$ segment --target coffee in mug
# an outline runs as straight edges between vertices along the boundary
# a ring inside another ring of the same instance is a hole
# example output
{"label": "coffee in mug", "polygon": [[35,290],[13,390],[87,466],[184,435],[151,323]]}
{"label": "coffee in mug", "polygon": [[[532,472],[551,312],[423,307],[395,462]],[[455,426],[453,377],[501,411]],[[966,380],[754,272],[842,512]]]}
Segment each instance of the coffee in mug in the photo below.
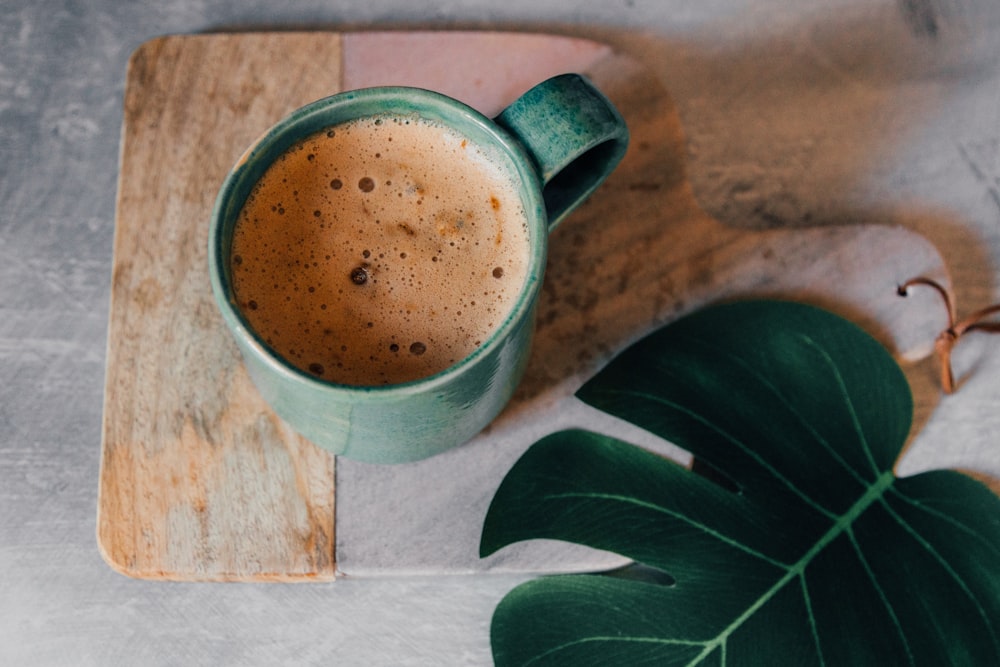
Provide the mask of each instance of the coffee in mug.
{"label": "coffee in mug", "polygon": [[342,384],[371,386],[401,383],[432,375],[460,361],[484,343],[509,313],[525,280],[529,251],[527,218],[513,176],[477,145],[451,127],[417,117],[378,114],[320,130],[289,148],[267,169],[244,204],[234,229],[231,254],[233,287],[240,309],[260,337],[289,363],[317,377]]}

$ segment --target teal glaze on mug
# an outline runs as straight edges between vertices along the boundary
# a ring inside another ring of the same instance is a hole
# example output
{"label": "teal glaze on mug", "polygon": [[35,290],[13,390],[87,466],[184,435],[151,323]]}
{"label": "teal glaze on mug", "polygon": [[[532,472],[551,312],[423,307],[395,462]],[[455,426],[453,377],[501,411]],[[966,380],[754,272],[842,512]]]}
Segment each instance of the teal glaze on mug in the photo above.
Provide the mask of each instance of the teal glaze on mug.
{"label": "teal glaze on mug", "polygon": [[[492,120],[457,100],[424,89],[397,87],[368,88],[334,95],[300,108],[275,125],[246,152],[224,181],[211,216],[208,255],[213,294],[226,324],[235,339],[256,388],[279,417],[312,442],[339,455],[366,462],[399,463],[426,458],[468,441],[495,418],[507,403],[523,375],[529,357],[537,301],[543,279],[550,231],[598,187],[624,157],[629,135],[623,119],[611,103],[582,76],[569,74],[554,77],[531,89]],[[249,326],[234,298],[230,265],[231,244],[237,217],[256,183],[275,160],[298,141],[325,128],[372,115],[418,116],[451,127],[469,139],[516,179],[529,226],[529,270],[511,312],[475,352],[445,370],[425,378],[387,386],[349,386],[320,379],[302,371],[280,357]]]}

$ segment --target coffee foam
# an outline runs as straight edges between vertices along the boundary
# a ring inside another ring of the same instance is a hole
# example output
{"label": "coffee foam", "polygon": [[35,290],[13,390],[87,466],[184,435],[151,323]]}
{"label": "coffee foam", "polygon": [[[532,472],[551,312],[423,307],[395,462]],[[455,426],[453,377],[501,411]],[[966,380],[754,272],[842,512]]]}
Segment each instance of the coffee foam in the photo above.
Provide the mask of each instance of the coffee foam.
{"label": "coffee foam", "polygon": [[290,363],[318,377],[344,384],[371,386],[403,382],[431,375],[465,358],[481,345],[509,314],[527,277],[529,254],[528,226],[516,183],[469,140],[433,122],[407,117],[368,117],[318,132],[282,154],[261,178],[242,209],[234,233],[231,260],[234,292],[247,321],[263,340]]}

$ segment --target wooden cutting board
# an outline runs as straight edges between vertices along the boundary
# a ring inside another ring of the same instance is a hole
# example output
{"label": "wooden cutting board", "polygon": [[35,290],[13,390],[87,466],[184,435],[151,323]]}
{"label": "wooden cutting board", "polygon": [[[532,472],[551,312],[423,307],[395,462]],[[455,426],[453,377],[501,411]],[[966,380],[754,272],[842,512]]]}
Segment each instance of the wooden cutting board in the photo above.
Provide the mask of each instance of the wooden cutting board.
{"label": "wooden cutting board", "polygon": [[[590,569],[614,562],[605,555],[545,544],[511,549],[481,562],[476,547],[482,516],[497,485],[514,460],[539,436],[570,424],[602,428],[602,421],[574,404],[572,394],[580,384],[626,344],[686,312],[720,298],[764,295],[802,299],[831,308],[859,322],[903,357],[925,355],[942,322],[933,296],[896,297],[895,285],[918,274],[948,282],[939,254],[922,238],[905,230],[871,225],[786,231],[728,229],[699,210],[686,179],[683,133],[669,95],[644,66],[601,43],[551,35],[496,33],[319,33],[223,34],[163,37],[146,43],[132,55],[127,73],[117,209],[98,509],[98,543],[107,563],[128,576],[193,581],[274,581],[329,580],[340,574]],[[492,116],[534,83],[565,70],[587,73],[619,106],[632,132],[632,146],[617,173],[553,235],[533,358],[522,386],[507,412],[469,444],[429,460],[402,466],[373,466],[338,460],[292,433],[257,396],[212,301],[205,256],[208,221],[215,194],[230,166],[257,135],[296,106],[341,90],[380,84],[420,85],[451,94]]]}

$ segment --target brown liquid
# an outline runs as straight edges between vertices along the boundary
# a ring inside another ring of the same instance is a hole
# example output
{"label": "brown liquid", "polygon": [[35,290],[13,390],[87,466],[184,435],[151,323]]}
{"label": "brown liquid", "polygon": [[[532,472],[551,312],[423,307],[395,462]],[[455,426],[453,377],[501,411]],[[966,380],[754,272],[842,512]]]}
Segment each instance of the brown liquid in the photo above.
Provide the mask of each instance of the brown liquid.
{"label": "brown liquid", "polygon": [[510,311],[526,278],[529,250],[527,223],[516,186],[498,166],[489,162],[470,141],[431,122],[405,118],[364,118],[317,133],[291,148],[268,169],[245,204],[235,228],[231,260],[234,289],[241,310],[258,335],[290,363],[318,377],[351,385],[381,385],[408,381],[436,373],[468,356],[491,335]]}

